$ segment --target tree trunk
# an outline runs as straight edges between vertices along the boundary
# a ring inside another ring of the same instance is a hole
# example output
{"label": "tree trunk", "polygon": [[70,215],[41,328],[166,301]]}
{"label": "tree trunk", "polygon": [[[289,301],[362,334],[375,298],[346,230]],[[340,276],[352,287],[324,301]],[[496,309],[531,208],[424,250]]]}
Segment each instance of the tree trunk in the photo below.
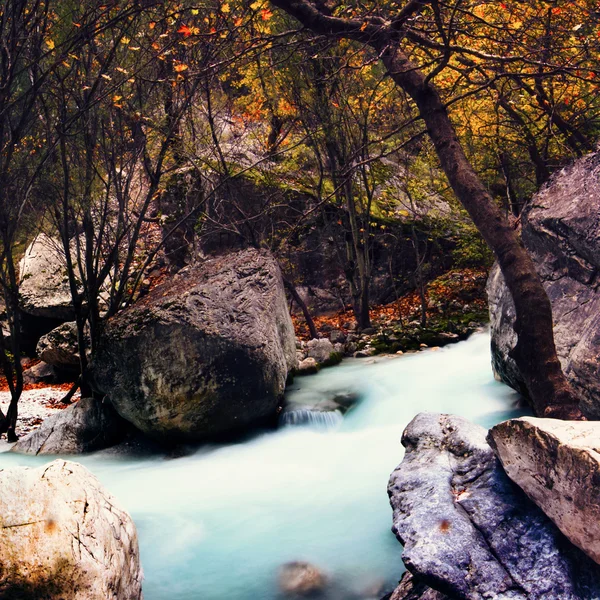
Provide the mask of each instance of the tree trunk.
{"label": "tree trunk", "polygon": [[320,11],[315,4],[306,0],[270,0],[273,4],[293,15],[306,27],[320,34],[336,38],[352,39],[373,47],[380,57],[391,78],[415,103],[426,125],[441,165],[455,194],[496,256],[514,302],[516,315],[515,328],[518,340],[512,355],[525,381],[536,414],[564,418],[582,418],[577,397],[563,374],[555,349],[551,305],[532,261],[507,219],[496,205],[466,157],[452,124],[447,110],[436,89],[421,70],[400,51],[399,42],[406,17],[418,13],[427,2],[408,2],[395,21],[388,23],[380,19],[345,19],[332,17]]}
{"label": "tree trunk", "polygon": [[302,312],[312,340],[313,339],[318,338],[318,333],[316,327],[306,304],[299,294],[292,282],[285,278],[283,278],[284,285],[294,300],[298,305]]}
{"label": "tree trunk", "polygon": [[465,155],[445,107],[437,91],[426,79],[423,73],[392,45],[379,43],[374,46],[382,52],[383,62],[393,80],[414,100],[426,125],[442,167],[457,197],[496,256],[514,302],[516,315],[515,330],[519,339],[512,354],[526,383],[536,414],[566,418],[580,418],[578,399],[564,376],[555,350],[551,304],[532,261],[510,224],[487,191]]}

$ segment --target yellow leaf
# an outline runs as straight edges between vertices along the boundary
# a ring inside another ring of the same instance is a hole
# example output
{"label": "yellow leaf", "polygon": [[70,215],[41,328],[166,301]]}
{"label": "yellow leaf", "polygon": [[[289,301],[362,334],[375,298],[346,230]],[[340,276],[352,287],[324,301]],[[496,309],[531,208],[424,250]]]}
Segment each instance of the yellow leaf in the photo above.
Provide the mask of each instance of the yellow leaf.
{"label": "yellow leaf", "polygon": [[188,65],[182,63],[174,66],[174,70],[179,73],[184,71],[188,69],[189,68]]}
{"label": "yellow leaf", "polygon": [[230,11],[230,6],[228,2],[224,2],[221,7],[221,11],[224,13],[229,13]]}
{"label": "yellow leaf", "polygon": [[55,48],[55,42],[51,39],[49,39],[45,41],[46,44],[49,49],[52,50]]}

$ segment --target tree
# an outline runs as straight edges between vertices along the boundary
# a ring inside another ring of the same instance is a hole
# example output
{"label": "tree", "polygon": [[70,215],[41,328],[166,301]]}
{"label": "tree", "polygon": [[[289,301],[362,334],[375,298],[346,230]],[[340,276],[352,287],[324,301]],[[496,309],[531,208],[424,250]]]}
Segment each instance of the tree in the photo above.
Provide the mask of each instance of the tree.
{"label": "tree", "polygon": [[[434,82],[435,77],[447,66],[455,48],[446,26],[461,9],[461,1],[442,5],[436,0],[411,0],[387,19],[376,13],[362,18],[334,15],[326,3],[306,0],[272,0],[272,4],[286,11],[315,33],[339,39],[349,39],[372,48],[381,59],[389,75],[414,103],[433,143],[440,163],[456,196],[468,212],[497,259],[515,304],[516,317],[515,328],[518,340],[513,354],[526,383],[536,414],[579,419],[578,399],[564,376],[557,356],[553,337],[551,305],[530,257],[524,249],[513,227],[493,199],[468,160],[450,118],[448,108]],[[425,36],[410,26],[426,11],[430,11],[437,26],[434,32],[443,37],[443,43]],[[428,73],[416,50],[432,50],[438,51]],[[407,39],[416,46],[412,58],[408,56]],[[500,62],[507,57],[499,56]]]}

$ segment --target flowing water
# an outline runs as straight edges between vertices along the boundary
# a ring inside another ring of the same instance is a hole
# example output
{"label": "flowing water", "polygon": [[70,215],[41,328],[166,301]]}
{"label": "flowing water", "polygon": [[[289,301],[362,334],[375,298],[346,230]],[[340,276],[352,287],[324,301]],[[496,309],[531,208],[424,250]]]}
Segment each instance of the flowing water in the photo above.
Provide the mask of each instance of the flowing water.
{"label": "flowing water", "polygon": [[[402,576],[401,549],[390,530],[391,515],[386,492],[388,476],[402,458],[401,433],[406,424],[420,411],[456,413],[488,427],[495,423],[523,413],[512,390],[492,380],[488,334],[477,334],[467,341],[435,352],[429,351],[394,358],[352,359],[311,377],[297,378],[288,393],[289,401],[298,405],[310,404],[313,399],[349,392],[359,394],[362,400],[342,418],[341,413],[309,417],[299,409],[283,417],[284,427],[239,443],[199,448],[194,454],[176,460],[163,457],[128,459],[98,454],[79,458],[106,486],[132,515],[137,525],[145,574],[144,592],[146,600],[266,600],[278,599],[277,568],[285,562],[303,560],[319,566],[336,584],[329,598],[378,597],[381,582],[386,590]],[[1,454],[0,465],[41,464],[49,459]]]}

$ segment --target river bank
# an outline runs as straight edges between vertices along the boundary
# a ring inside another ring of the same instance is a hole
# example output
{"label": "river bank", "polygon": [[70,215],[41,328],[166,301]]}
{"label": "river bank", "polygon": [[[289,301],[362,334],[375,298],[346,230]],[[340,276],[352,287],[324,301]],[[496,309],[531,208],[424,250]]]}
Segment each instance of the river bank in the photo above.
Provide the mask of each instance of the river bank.
{"label": "river bank", "polygon": [[[279,599],[278,568],[286,562],[302,560],[315,564],[327,575],[326,598],[373,598],[373,589],[392,590],[402,573],[401,549],[390,530],[390,510],[385,489],[389,475],[402,458],[401,433],[418,411],[456,412],[486,427],[523,413],[516,393],[493,379],[489,364],[489,334],[483,333],[436,352],[426,351],[398,357],[380,356],[367,359],[347,359],[334,369],[325,369],[311,377],[297,378],[287,391],[288,402],[344,391],[354,391],[361,400],[335,428],[285,427],[231,445],[200,445],[191,455],[173,460],[161,454],[142,459],[120,458],[105,452],[77,458],[90,469],[131,514],[138,530],[145,574],[144,593],[146,600],[193,600],[197,598]],[[47,458],[3,454],[0,458],[0,466],[46,464]]]}

